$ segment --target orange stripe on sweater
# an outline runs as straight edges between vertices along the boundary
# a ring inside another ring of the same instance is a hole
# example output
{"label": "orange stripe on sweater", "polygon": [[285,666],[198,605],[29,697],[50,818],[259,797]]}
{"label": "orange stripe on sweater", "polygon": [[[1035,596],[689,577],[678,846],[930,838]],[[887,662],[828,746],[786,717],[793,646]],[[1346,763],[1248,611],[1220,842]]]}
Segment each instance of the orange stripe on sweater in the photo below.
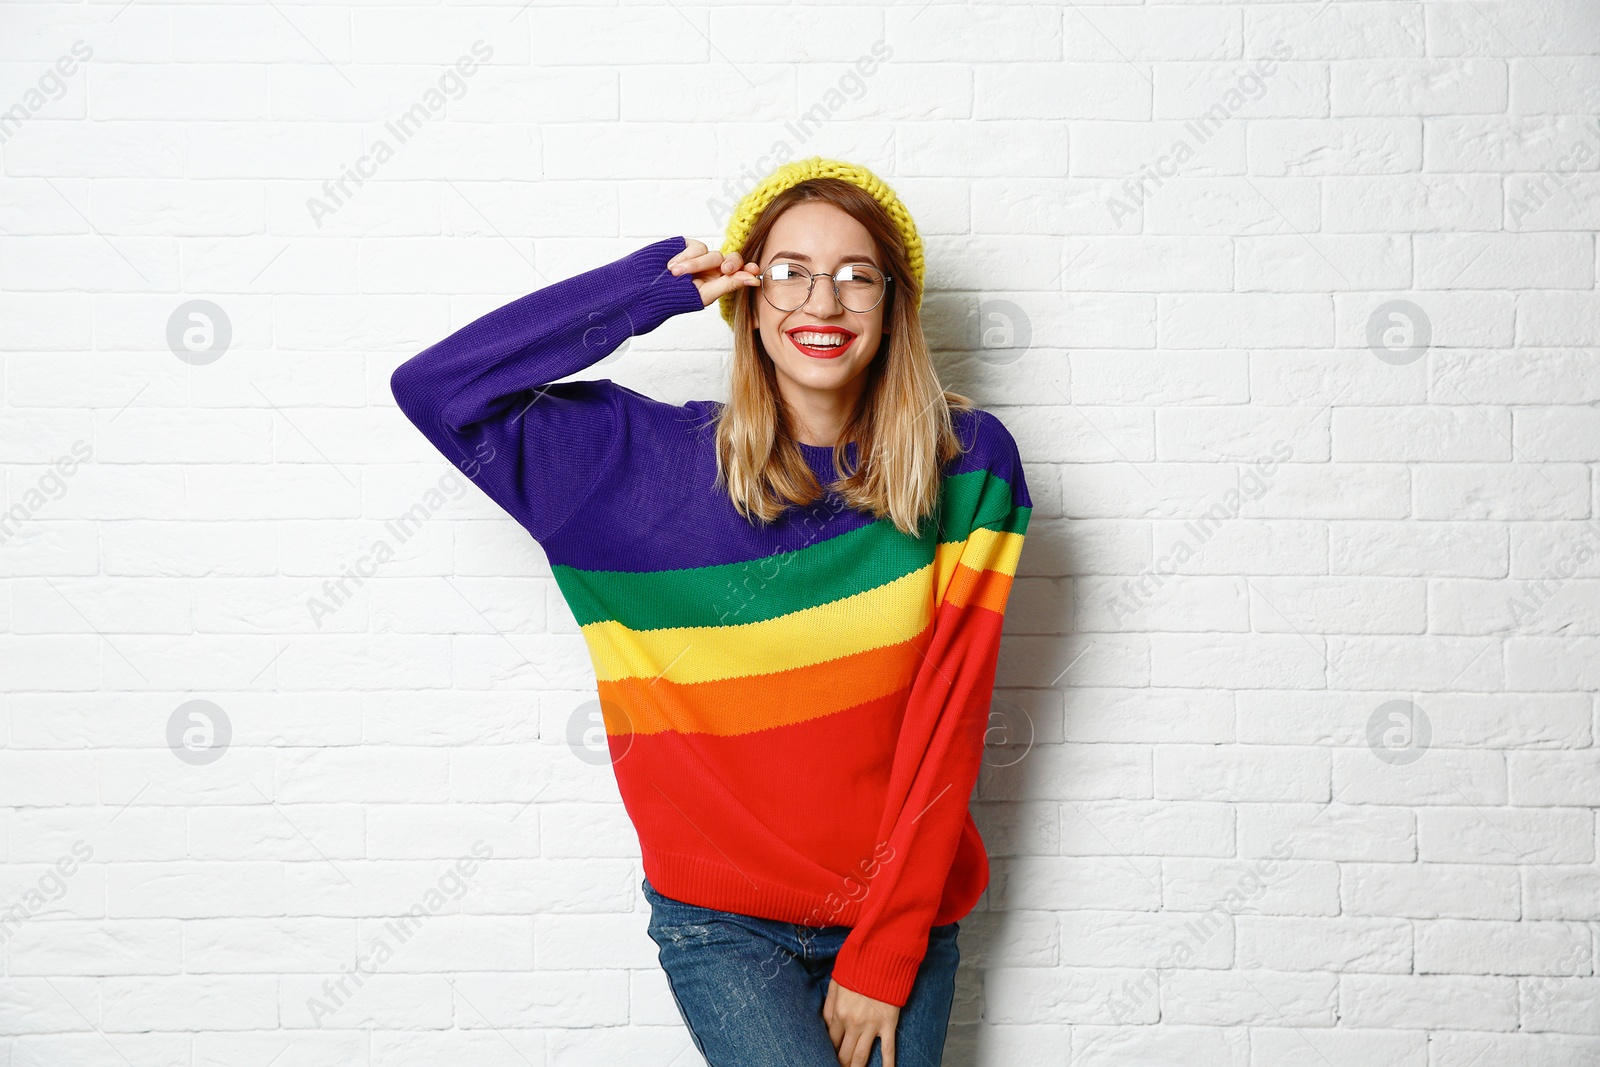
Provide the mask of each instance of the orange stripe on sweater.
{"label": "orange stripe on sweater", "polygon": [[[915,640],[886,646],[800,668],[697,683],[680,683],[631,677],[597,684],[607,735],[649,734],[667,731],[733,736],[817,719],[896,692],[911,685],[936,624],[932,622]],[[942,610],[979,608],[1003,615],[1014,578],[1006,572],[956,565]]]}
{"label": "orange stripe on sweater", "polygon": [[1003,614],[1013,581],[1012,576],[1001,571],[987,569],[975,570],[963,564],[958,564],[946,594],[946,603],[958,607],[981,607]]}
{"label": "orange stripe on sweater", "polygon": [[635,677],[599,682],[598,689],[608,735],[669,731],[730,736],[817,719],[910,687],[933,630],[933,622],[914,639],[799,668],[696,683],[675,683],[663,678],[652,680]]}

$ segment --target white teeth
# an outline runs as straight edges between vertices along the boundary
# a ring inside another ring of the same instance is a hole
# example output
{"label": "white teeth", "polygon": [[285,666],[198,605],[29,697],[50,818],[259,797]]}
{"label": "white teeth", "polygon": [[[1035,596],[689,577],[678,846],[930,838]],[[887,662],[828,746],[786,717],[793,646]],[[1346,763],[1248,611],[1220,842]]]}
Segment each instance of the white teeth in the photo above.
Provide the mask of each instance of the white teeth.
{"label": "white teeth", "polygon": [[793,335],[794,340],[798,343],[813,347],[821,348],[836,347],[843,345],[846,339],[842,335],[801,332]]}

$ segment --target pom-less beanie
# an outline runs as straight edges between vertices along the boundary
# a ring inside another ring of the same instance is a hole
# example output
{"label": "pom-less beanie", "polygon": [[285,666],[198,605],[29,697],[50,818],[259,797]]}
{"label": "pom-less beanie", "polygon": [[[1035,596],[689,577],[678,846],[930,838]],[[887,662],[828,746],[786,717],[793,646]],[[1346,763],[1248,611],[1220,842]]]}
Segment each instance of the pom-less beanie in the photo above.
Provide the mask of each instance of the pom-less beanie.
{"label": "pom-less beanie", "polygon": [[[836,160],[815,156],[782,165],[759,183],[740,200],[729,221],[721,251],[724,255],[741,251],[756,221],[767,207],[780,193],[808,179],[827,177],[842,179],[862,188],[883,207],[901,235],[911,270],[918,284],[918,308],[924,276],[924,257],[921,239],[910,213],[891,187],[866,168]],[[721,296],[719,303],[722,317],[732,328],[735,298],[746,291],[743,286]]]}

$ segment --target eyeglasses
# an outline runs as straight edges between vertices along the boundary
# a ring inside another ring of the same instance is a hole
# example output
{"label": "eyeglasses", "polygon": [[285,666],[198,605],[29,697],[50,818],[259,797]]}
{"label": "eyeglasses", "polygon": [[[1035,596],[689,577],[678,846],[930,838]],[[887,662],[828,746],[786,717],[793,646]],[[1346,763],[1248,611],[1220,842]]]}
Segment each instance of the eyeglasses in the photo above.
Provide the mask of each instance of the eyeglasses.
{"label": "eyeglasses", "polygon": [[791,312],[800,309],[809,299],[817,277],[829,277],[833,284],[836,298],[842,307],[852,312],[863,313],[875,309],[883,299],[892,279],[877,269],[863,264],[844,264],[832,276],[813,274],[800,265],[788,261],[771,264],[760,276],[762,296],[777,310]]}

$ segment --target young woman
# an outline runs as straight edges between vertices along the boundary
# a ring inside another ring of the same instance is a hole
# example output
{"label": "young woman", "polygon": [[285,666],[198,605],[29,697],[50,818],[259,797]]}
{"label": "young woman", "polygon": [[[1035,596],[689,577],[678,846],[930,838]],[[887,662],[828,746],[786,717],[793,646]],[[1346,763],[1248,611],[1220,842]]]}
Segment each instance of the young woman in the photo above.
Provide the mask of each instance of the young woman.
{"label": "young woman", "polygon": [[[618,789],[639,837],[651,936],[690,1036],[711,1067],[938,1067],[953,997],[958,925],[988,885],[987,856],[967,806],[979,769],[1004,611],[1031,509],[1015,442],[998,420],[940,386],[919,324],[924,258],[918,231],[894,191],[865,169],[815,157],[780,167],[738,205],[722,251],[676,236],[523,297],[467,325],[397,368],[391,388],[403,413],[540,543],[590,650]],[[729,401],[669,405],[607,380],[558,383],[669,319],[718,302],[734,333]]]}

